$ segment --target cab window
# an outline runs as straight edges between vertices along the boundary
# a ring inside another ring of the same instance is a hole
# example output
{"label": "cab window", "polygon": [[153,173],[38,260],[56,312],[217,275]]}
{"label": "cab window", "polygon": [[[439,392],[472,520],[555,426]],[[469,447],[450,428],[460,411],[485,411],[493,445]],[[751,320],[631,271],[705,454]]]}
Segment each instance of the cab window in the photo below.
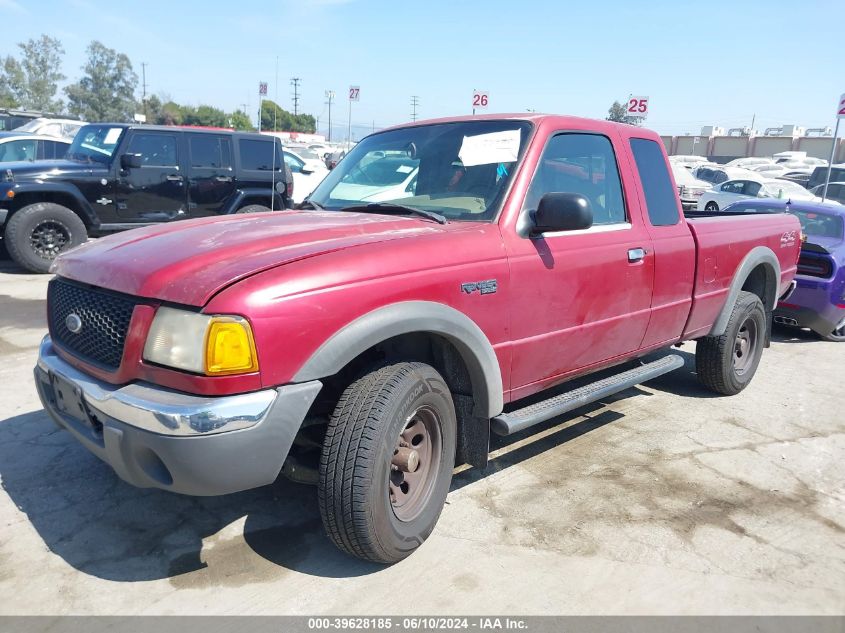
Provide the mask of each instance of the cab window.
{"label": "cab window", "polygon": [[626,212],[622,192],[622,188],[615,155],[611,143],[607,137],[596,134],[580,133],[563,133],[555,136],[548,143],[541,158],[525,199],[525,210],[535,210],[544,194],[555,192],[577,193],[584,196],[591,204],[594,225],[626,223]]}

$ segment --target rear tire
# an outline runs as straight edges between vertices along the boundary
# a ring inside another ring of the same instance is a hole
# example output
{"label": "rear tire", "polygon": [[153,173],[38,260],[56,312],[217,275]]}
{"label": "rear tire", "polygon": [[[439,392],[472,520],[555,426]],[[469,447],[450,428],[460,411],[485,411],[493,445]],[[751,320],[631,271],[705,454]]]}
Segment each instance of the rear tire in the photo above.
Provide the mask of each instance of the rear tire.
{"label": "rear tire", "polygon": [[712,202],[708,202],[705,206],[705,211],[715,212],[719,212],[719,207],[717,203],[710,201]]}
{"label": "rear tire", "polygon": [[10,256],[18,265],[31,272],[47,274],[53,261],[58,255],[84,243],[88,237],[85,223],[69,208],[53,203],[42,202],[25,206],[13,214],[6,224],[4,240]]}
{"label": "rear tire", "polygon": [[834,342],[845,342],[845,325],[829,333],[825,334],[818,332],[817,333],[820,337],[827,341]]}
{"label": "rear tire", "polygon": [[264,205],[252,204],[250,205],[246,205],[240,208],[236,212],[237,214],[258,213],[270,212],[272,210]]}
{"label": "rear tire", "polygon": [[720,336],[709,336],[698,340],[696,347],[696,369],[699,380],[710,390],[725,395],[735,395],[744,389],[750,382],[756,372],[766,340],[767,321],[763,305],[759,297],[751,292],[740,292],[729,319],[724,333]]}
{"label": "rear tire", "polygon": [[344,391],[329,422],[319,465],[319,506],[326,533],[339,549],[358,558],[379,563],[394,563],[410,555],[431,533],[440,515],[449,489],[455,457],[456,435],[456,417],[452,397],[444,380],[436,370],[422,363],[398,363],[372,371],[354,382]]}

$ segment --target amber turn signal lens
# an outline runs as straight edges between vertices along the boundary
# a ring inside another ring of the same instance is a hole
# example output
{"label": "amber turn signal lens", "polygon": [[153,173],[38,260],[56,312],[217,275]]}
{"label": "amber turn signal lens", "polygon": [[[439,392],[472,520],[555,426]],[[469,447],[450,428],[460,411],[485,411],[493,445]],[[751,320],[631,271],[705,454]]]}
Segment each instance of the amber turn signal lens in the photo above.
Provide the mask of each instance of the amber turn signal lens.
{"label": "amber turn signal lens", "polygon": [[214,376],[247,373],[258,371],[258,361],[251,328],[246,320],[229,317],[213,317],[208,330],[206,341],[206,374]]}

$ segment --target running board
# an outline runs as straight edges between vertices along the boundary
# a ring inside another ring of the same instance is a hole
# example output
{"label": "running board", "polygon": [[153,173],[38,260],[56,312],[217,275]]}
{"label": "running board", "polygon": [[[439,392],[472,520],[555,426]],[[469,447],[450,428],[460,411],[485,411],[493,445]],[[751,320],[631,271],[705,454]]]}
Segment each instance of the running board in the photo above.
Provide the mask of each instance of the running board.
{"label": "running board", "polygon": [[684,366],[684,360],[680,355],[672,354],[660,359],[558,395],[548,399],[508,413],[503,413],[491,419],[491,431],[502,436],[510,435],[573,410],[657,377]]}

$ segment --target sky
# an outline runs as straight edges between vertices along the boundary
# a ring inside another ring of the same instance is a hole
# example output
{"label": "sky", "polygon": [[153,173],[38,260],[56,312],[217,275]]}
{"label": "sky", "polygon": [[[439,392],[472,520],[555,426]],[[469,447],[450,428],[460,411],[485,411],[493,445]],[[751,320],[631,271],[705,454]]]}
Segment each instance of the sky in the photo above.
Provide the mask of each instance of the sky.
{"label": "sky", "polygon": [[60,39],[66,51],[62,70],[69,82],[79,79],[87,45],[94,39],[129,56],[140,79],[144,61],[148,94],[163,94],[180,103],[212,105],[230,111],[248,106],[253,118],[258,107],[258,82],[267,81],[269,96],[286,109],[293,110],[291,77],[300,77],[300,111],[315,115],[324,133],[329,119],[324,91],[332,88],[337,96],[331,111],[336,138],[343,134],[349,117],[348,86],[360,86],[360,101],[351,104],[352,137],[411,119],[411,96],[419,96],[418,119],[470,113],[473,89],[489,91],[489,112],[523,112],[527,110],[603,118],[614,99],[624,102],[630,94],[650,97],[647,126],[663,134],[698,133],[703,125],[773,127],[789,123],[809,127],[834,126],[834,109],[845,86],[843,71],[845,10],[842,0],[769,1],[521,0],[350,0],[202,1],[0,0],[0,17],[6,26],[0,55],[17,54],[15,43],[47,34]]}

